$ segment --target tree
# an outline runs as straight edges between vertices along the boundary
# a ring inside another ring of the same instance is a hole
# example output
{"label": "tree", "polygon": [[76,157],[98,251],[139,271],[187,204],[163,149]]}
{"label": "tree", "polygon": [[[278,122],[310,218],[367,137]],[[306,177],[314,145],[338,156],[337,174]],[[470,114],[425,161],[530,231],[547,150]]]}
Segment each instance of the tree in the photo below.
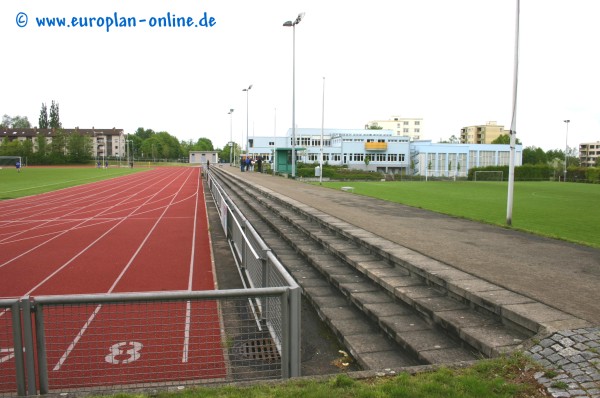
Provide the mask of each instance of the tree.
{"label": "tree", "polygon": [[58,103],[55,103],[53,99],[50,110],[50,115],[49,128],[55,129],[59,129],[63,127],[60,121],[59,111],[59,107]]}
{"label": "tree", "polygon": [[207,138],[199,138],[197,142],[193,145],[193,150],[200,151],[213,151],[214,149],[213,145],[211,140]]}
{"label": "tree", "polygon": [[19,129],[26,128],[31,128],[31,124],[26,116],[22,116],[16,115],[18,116],[11,117],[5,114],[2,119],[2,123],[0,125],[3,128]]}
{"label": "tree", "polygon": [[460,143],[459,139],[453,134],[449,139],[445,140],[440,139],[439,143],[445,143],[456,144]]}
{"label": "tree", "polygon": [[42,105],[38,122],[38,125],[40,129],[45,129],[49,128],[49,123],[47,107],[45,103],[42,103]]}
{"label": "tree", "polygon": [[384,128],[381,126],[379,126],[375,124],[370,124],[372,125],[369,125],[367,129],[372,130],[381,130]]}
{"label": "tree", "polygon": [[72,163],[85,163],[89,162],[92,158],[92,139],[77,132],[69,135],[67,139],[66,145],[68,153],[68,161]]}
{"label": "tree", "polygon": [[[491,144],[510,144],[510,135],[508,134],[503,134],[501,135],[491,142]],[[517,137],[515,143],[517,144],[521,144],[521,142]]]}
{"label": "tree", "polygon": [[548,160],[546,153],[540,148],[533,146],[531,147],[527,147],[523,149],[522,156],[522,164],[531,164],[533,165],[538,164],[547,164]]}

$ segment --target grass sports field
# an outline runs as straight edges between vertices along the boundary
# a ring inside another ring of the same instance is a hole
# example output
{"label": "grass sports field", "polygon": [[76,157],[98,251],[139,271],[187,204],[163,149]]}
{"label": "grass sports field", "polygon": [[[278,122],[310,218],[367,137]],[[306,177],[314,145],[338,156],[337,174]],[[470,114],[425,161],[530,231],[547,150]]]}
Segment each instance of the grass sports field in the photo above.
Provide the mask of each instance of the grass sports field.
{"label": "grass sports field", "polygon": [[[515,182],[512,224],[513,228],[520,230],[600,248],[600,185],[550,182]],[[442,182],[431,181],[427,182],[323,182],[324,186],[336,189],[346,186],[354,186],[354,194],[365,195],[454,216],[502,226],[506,226],[507,202],[507,182]]]}
{"label": "grass sports field", "polygon": [[106,169],[102,168],[98,169],[93,166],[87,167],[31,167],[23,168],[19,174],[14,167],[3,167],[0,170],[0,200],[11,199],[38,194],[55,190],[125,175],[146,170],[148,168],[119,168],[115,167]]}

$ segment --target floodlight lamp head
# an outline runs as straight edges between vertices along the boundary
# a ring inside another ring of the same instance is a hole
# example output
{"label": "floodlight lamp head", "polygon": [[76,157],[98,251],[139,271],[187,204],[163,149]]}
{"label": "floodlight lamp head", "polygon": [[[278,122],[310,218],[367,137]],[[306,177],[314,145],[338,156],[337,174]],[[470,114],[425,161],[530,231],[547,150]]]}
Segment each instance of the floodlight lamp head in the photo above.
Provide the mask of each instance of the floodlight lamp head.
{"label": "floodlight lamp head", "polygon": [[233,113],[234,109],[230,109],[230,113]]}
{"label": "floodlight lamp head", "polygon": [[565,123],[569,123],[571,121],[567,119],[568,120],[564,120]]}
{"label": "floodlight lamp head", "polygon": [[248,88],[249,91],[251,89],[253,85],[251,84]]}
{"label": "floodlight lamp head", "polygon": [[288,21],[284,22],[283,26],[285,27],[289,27],[293,26],[293,25],[292,21]]}
{"label": "floodlight lamp head", "polygon": [[306,13],[303,12],[299,13],[297,19],[296,18],[295,24],[299,23],[303,18],[304,18],[305,14]]}

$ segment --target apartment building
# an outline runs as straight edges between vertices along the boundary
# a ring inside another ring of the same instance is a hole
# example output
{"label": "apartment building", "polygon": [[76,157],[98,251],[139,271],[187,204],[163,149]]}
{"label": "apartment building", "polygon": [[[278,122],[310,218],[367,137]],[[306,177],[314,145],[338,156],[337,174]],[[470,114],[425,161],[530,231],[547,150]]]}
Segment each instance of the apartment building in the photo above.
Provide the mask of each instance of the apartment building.
{"label": "apartment building", "polygon": [[423,139],[423,118],[404,118],[397,116],[393,116],[387,120],[374,120],[369,122],[364,128],[367,129],[375,127],[380,128],[383,130],[391,130],[398,136],[402,136],[409,137],[410,140],[418,140]]}
{"label": "apartment building", "polygon": [[[76,128],[74,129],[60,129],[61,133],[67,136],[74,134],[79,134],[90,137],[92,145],[92,157],[96,158],[107,157],[126,157],[125,136],[123,129],[82,129]],[[53,129],[45,129],[29,128],[27,129],[0,129],[0,146],[4,140],[10,141],[16,140],[23,142],[28,140],[32,142],[34,151],[37,151],[38,145],[38,141],[40,137],[45,140],[49,145],[58,132]]]}
{"label": "apartment building", "polygon": [[581,143],[579,146],[579,154],[580,162],[581,166],[587,167],[591,167],[595,166],[597,161],[600,156],[600,141],[589,143]]}
{"label": "apartment building", "polygon": [[463,127],[460,134],[460,144],[490,144],[500,136],[511,133],[507,130],[504,130],[504,125],[498,125],[496,121],[490,121],[483,125],[479,125]]}

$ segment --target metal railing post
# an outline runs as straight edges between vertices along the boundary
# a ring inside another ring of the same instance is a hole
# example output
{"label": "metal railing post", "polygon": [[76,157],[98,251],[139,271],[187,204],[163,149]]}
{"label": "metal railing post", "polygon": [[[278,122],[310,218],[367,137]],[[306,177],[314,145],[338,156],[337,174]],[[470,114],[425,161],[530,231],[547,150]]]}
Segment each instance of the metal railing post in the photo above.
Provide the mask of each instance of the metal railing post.
{"label": "metal railing post", "polygon": [[43,306],[39,304],[36,304],[35,309],[35,320],[36,334],[37,352],[40,394],[47,394],[49,391],[48,373],[47,364],[47,358],[46,343],[44,321],[43,310]]}
{"label": "metal railing post", "polygon": [[22,336],[21,319],[21,307],[19,301],[15,301],[15,303],[11,305],[12,327],[13,331],[13,350],[15,361],[16,375],[17,393],[19,396],[23,396],[27,395],[26,390],[26,383],[23,350]]}
{"label": "metal railing post", "polygon": [[27,380],[27,395],[37,395],[36,377],[35,370],[34,346],[33,339],[33,331],[31,318],[32,316],[32,304],[29,297],[25,297],[22,301],[22,310],[23,328],[25,352],[25,364]]}
{"label": "metal railing post", "polygon": [[301,374],[301,289],[298,287],[289,288],[289,300],[287,304],[290,308],[289,313],[289,328],[290,350],[289,363],[290,361],[290,377],[299,377]]}

